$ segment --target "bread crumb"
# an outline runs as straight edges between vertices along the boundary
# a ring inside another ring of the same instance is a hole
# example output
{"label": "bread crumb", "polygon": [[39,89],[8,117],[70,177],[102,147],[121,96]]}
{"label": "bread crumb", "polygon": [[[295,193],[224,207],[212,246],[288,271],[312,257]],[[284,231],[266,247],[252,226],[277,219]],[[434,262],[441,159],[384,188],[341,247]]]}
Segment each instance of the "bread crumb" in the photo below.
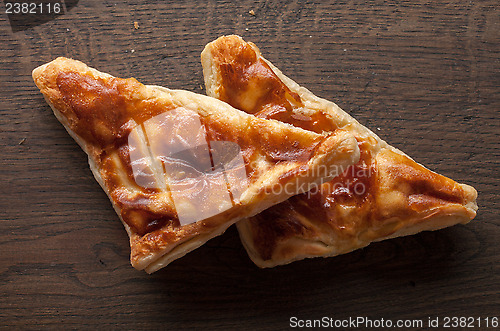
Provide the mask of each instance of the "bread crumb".
{"label": "bread crumb", "polygon": [[250,10],[249,13],[250,15],[255,16],[255,14],[254,10]]}
{"label": "bread crumb", "polygon": [[133,49],[132,48],[131,53],[134,53],[136,51]]}
{"label": "bread crumb", "polygon": [[203,91],[203,86],[202,85],[199,86],[201,91],[202,89]]}
{"label": "bread crumb", "polygon": [[136,21],[134,21],[134,27],[136,30],[139,29],[139,23]]}

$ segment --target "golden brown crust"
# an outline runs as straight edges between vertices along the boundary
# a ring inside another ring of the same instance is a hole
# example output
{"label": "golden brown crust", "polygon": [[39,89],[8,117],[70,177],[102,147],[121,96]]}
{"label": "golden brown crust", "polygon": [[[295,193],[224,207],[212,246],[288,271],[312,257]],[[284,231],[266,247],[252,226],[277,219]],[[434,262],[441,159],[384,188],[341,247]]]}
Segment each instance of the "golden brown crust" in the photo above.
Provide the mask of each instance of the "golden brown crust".
{"label": "golden brown crust", "polygon": [[[224,231],[230,225],[242,218],[250,216],[297,193],[307,190],[299,184],[318,184],[333,175],[333,170],[323,174],[316,170],[320,167],[347,166],[358,160],[359,152],[354,138],[344,130],[334,134],[320,135],[277,122],[260,119],[247,115],[218,100],[184,91],[173,91],[159,87],[144,86],[134,79],[120,79],[97,71],[78,61],[63,58],[59,58],[34,70],[33,78],[57,117],[88,155],[90,165],[95,177],[106,192],[130,236],[132,266],[153,272]],[[171,111],[181,107],[197,113],[210,141],[230,141],[238,144],[241,149],[249,185],[238,204],[216,215],[181,227],[170,193],[160,188],[146,188],[136,184],[131,164],[131,148],[128,143],[129,134],[135,127],[160,114]],[[273,188],[289,184],[289,192],[274,193]]]}
{"label": "golden brown crust", "polygon": [[259,117],[275,119],[317,132],[347,130],[357,138],[361,154],[360,161],[338,177],[328,183],[323,184],[318,192],[298,195],[251,218],[237,224],[242,241],[253,261],[261,267],[270,267],[309,257],[338,255],[366,246],[371,242],[427,230],[433,230],[459,223],[466,223],[475,217],[477,206],[475,202],[477,193],[472,187],[462,184],[428,170],[400,151],[390,146],[331,102],[321,99],[285,76],[261,55],[257,47],[251,43],[247,43],[237,36],[226,36],[208,44],[202,54],[202,58],[207,94],[221,99],[240,109]]}

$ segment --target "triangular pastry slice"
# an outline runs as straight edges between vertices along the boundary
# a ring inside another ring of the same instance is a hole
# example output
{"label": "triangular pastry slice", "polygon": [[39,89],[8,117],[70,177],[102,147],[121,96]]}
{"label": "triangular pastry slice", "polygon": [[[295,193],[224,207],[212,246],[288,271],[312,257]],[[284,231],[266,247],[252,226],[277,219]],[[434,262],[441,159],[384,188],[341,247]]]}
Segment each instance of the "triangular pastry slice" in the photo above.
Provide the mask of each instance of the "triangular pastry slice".
{"label": "triangular pastry slice", "polygon": [[475,217],[477,208],[476,202],[477,192],[473,187],[461,184],[427,169],[399,150],[389,145],[333,103],[317,97],[284,75],[262,56],[258,48],[237,36],[226,36],[209,43],[201,54],[207,94],[227,102],[234,107],[260,118],[274,119],[319,133],[347,130],[357,138],[361,153],[360,161],[346,170],[342,175],[321,186],[320,190],[299,195],[237,224],[241,239],[252,260],[260,267],[272,267],[309,257],[332,256],[349,252],[380,240],[417,233],[421,231],[439,229],[459,223],[466,223]]}
{"label": "triangular pastry slice", "polygon": [[84,63],[66,58],[59,58],[32,71],[34,80],[59,120],[87,154],[92,172],[99,183],[107,194],[130,236],[131,262],[135,268],[153,272],[201,245],[211,238],[220,234],[234,222],[250,216],[334,177],[339,170],[358,161],[359,151],[355,138],[346,131],[319,134],[276,121],[260,119],[235,109],[220,100],[184,91],[177,91],[155,86],[145,86],[133,79],[120,79],[88,67]]}

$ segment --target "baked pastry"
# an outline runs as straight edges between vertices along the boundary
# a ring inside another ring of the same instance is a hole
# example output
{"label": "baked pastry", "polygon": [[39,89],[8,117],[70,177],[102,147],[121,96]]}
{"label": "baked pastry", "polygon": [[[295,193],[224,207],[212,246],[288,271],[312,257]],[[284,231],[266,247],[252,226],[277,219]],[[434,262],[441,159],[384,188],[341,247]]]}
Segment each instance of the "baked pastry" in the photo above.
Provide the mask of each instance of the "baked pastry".
{"label": "baked pastry", "polygon": [[400,236],[410,235],[427,230],[436,230],[459,223],[466,223],[475,217],[477,208],[476,202],[477,192],[473,187],[461,184],[427,169],[399,150],[389,145],[333,103],[317,97],[284,75],[262,56],[258,48],[237,36],[225,36],[208,44],[201,55],[207,94],[229,103],[234,107],[260,118],[273,119],[319,133],[346,130],[353,134],[358,142],[361,154],[359,162],[331,181],[322,185],[319,190],[295,196],[280,204],[272,207],[253,217],[237,223],[240,237],[252,260],[260,267],[271,267],[310,257],[339,255],[366,246],[372,242]]}
{"label": "baked pastry", "polygon": [[120,79],[88,67],[84,63],[66,58],[60,58],[34,69],[33,78],[57,118],[88,155],[90,167],[96,179],[107,194],[130,236],[131,262],[135,268],[153,272],[201,245],[211,238],[220,234],[234,222],[253,215],[298,193],[303,192],[336,175],[339,168],[355,163],[359,158],[359,151],[355,138],[345,130],[331,134],[318,134],[275,121],[256,118],[238,110],[219,100],[185,91],[177,91],[155,86],[145,86],[133,79]]}

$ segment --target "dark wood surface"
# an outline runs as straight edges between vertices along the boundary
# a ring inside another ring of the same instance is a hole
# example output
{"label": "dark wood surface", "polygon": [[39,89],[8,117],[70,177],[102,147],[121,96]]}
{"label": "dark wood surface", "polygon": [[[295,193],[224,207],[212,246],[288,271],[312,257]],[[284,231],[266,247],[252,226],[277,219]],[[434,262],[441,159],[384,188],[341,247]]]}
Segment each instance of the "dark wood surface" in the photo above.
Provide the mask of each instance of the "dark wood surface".
{"label": "dark wood surface", "polygon": [[[291,316],[307,319],[330,317],[337,319],[365,316],[375,319],[426,319],[430,317],[461,316],[484,317],[500,316],[500,213],[499,209],[500,121],[499,5],[497,1],[406,1],[396,5],[386,1],[344,1],[331,3],[306,1],[178,2],[132,1],[128,3],[82,0],[64,14],[37,25],[12,26],[0,3],[0,180],[0,327],[14,328],[223,329],[286,329]],[[79,59],[98,69],[120,77],[134,76],[142,82],[204,93],[199,55],[205,44],[220,35],[236,33],[257,44],[264,55],[289,76],[318,95],[335,102],[390,143],[439,173],[476,187],[479,193],[479,216],[469,224],[373,244],[364,249],[336,258],[307,260],[272,269],[260,270],[251,263],[240,243],[234,226],[221,236],[151,276],[130,267],[128,238],[107,198],[91,174],[86,157],[55,118],[31,79],[31,69],[60,55]]]}

